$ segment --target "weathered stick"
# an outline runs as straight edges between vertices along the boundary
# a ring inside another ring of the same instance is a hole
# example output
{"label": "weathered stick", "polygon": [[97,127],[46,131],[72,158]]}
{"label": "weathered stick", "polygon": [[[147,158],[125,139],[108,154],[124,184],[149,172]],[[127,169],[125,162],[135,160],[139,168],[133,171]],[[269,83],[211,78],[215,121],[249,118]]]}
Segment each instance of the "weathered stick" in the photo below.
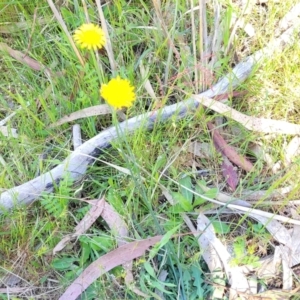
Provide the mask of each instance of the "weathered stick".
{"label": "weathered stick", "polygon": [[[0,213],[4,210],[10,209],[19,204],[28,205],[40,197],[43,192],[49,193],[53,191],[54,186],[59,184],[62,179],[67,176],[74,181],[80,180],[86,172],[88,165],[92,163],[100,154],[102,149],[107,148],[113,140],[124,134],[131,134],[141,128],[145,130],[149,130],[153,128],[154,124],[160,122],[165,122],[175,115],[178,120],[184,117],[189,113],[196,110],[199,105],[197,100],[190,98],[190,99],[166,107],[158,111],[146,113],[122,122],[117,127],[113,127],[103,131],[96,136],[84,143],[72,153],[59,165],[54,168],[50,171],[35,178],[19,186],[10,189],[0,194]],[[264,48],[256,52],[245,59],[235,67],[231,73],[227,75],[210,89],[198,95],[212,98],[212,97],[229,92],[238,86],[248,77],[256,63],[262,58],[271,56],[273,52],[283,49],[288,43],[293,42],[295,28],[291,27],[278,38],[272,41]]]}

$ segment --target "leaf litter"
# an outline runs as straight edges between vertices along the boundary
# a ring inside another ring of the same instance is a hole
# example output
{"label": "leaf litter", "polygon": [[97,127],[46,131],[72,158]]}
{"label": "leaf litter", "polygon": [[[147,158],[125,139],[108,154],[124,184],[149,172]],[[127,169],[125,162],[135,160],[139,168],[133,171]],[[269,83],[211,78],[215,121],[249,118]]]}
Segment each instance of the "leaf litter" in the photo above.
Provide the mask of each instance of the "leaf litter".
{"label": "leaf litter", "polygon": [[[91,205],[90,209],[83,218],[78,224],[75,228],[75,232],[65,237],[54,247],[53,251],[53,255],[64,249],[71,240],[76,239],[81,235],[85,233],[94,223],[100,216],[108,225],[112,234],[115,236],[119,248],[120,247],[126,245],[128,243],[127,240],[129,236],[126,224],[121,217],[110,204],[107,203],[104,198],[86,201],[86,202]],[[125,282],[128,287],[137,294],[144,297],[148,296],[133,285],[134,280],[132,272],[132,260],[123,259],[123,253],[115,252],[121,262],[116,265],[122,265],[125,271]],[[75,282],[85,281],[87,274],[94,273],[96,272],[98,275],[98,276],[95,280],[103,274],[98,273],[97,271],[103,265],[99,265],[95,262],[88,267],[86,272],[81,274],[73,284],[69,288],[71,294],[73,293]],[[112,254],[110,259],[118,260]],[[90,281],[86,288],[90,285],[94,281]],[[106,258],[102,258],[99,262],[101,263]],[[72,299],[76,299],[77,295],[75,298],[69,298]],[[94,268],[98,269],[95,271]]]}
{"label": "leaf litter", "polygon": [[[156,236],[148,239],[127,243],[128,231],[125,223],[121,218],[105,200],[101,200],[89,201],[93,206],[89,212],[75,228],[75,233],[62,240],[54,249],[54,253],[59,251],[76,236],[84,233],[95,221],[101,215],[110,227],[118,242],[118,248],[104,255],[90,265],[73,283],[59,299],[75,299],[93,282],[104,273],[121,264],[130,264],[134,258],[144,255],[149,248],[161,240],[162,236]],[[240,205],[225,204],[228,208],[242,212],[255,219],[263,225],[281,245],[276,246],[272,264],[273,268],[278,265],[279,257],[281,257],[283,269],[283,285],[285,289],[291,290],[291,267],[299,263],[299,243],[291,243],[299,238],[299,223],[286,217],[282,217],[255,209],[247,208]],[[242,295],[250,286],[246,278],[238,268],[231,268],[229,262],[231,257],[222,242],[217,238],[210,220],[203,214],[199,214],[197,221],[197,231],[193,226],[187,215],[183,213],[182,215],[192,232],[198,236],[201,231],[198,241],[204,252],[203,256],[211,272],[216,271],[221,274],[224,270],[231,282],[231,290]],[[248,129],[263,133],[271,133],[296,135],[300,134],[300,126],[284,121],[259,118],[247,116],[222,103],[204,96],[192,96],[203,105],[240,123]],[[239,156],[233,148],[228,145],[211,124],[210,129],[213,133],[213,140],[224,156],[250,173],[252,164]],[[298,151],[297,147],[290,146],[291,150],[287,149],[285,161],[287,165]],[[229,184],[234,190],[237,184],[234,172],[228,167],[227,173],[232,182]],[[39,71],[43,67],[29,59],[20,61]],[[284,226],[275,219],[294,224],[292,236]],[[257,53],[256,57],[261,57],[262,51]],[[1,44],[2,48],[7,50],[6,45]],[[219,206],[225,203],[215,201]],[[275,51],[270,47],[269,52]],[[291,261],[291,257],[296,258]]]}
{"label": "leaf litter", "polygon": [[67,289],[64,293],[58,300],[75,300],[79,296],[97,279],[105,273],[109,271],[117,266],[127,263],[140,256],[144,255],[147,250],[161,240],[162,236],[156,236],[151,238],[140,240],[125,244],[106,254],[102,256],[87,267],[81,274]]}
{"label": "leaf litter", "polygon": [[102,104],[100,105],[92,106],[72,113],[66,116],[65,116],[54,123],[50,125],[50,128],[56,127],[64,124],[70,122],[83,118],[89,118],[87,117],[102,115],[111,114],[111,108],[106,104]]}

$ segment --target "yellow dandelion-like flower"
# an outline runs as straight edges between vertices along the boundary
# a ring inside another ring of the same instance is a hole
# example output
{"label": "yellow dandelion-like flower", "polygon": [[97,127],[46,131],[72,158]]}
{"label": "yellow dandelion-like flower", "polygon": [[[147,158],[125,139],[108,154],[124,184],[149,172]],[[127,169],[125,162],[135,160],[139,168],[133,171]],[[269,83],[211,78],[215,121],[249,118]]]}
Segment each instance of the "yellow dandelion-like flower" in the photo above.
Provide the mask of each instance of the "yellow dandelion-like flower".
{"label": "yellow dandelion-like flower", "polygon": [[124,107],[131,107],[136,98],[136,96],[134,92],[134,88],[127,79],[121,79],[119,75],[117,77],[110,80],[108,84],[103,84],[100,90],[100,95],[105,99],[108,104],[117,109]]}
{"label": "yellow dandelion-like flower", "polygon": [[87,48],[88,50],[95,49],[93,50],[100,49],[105,45],[105,36],[103,30],[98,25],[90,24],[83,24],[76,30],[73,36],[75,41],[82,49]]}

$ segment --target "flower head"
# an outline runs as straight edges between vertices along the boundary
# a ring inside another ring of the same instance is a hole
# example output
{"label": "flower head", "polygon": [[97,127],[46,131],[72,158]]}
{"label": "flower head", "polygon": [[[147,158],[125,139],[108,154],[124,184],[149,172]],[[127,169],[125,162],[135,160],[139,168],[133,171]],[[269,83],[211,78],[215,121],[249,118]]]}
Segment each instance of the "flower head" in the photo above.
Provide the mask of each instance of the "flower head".
{"label": "flower head", "polygon": [[87,48],[88,50],[95,49],[93,50],[100,49],[105,45],[105,36],[103,31],[98,25],[90,24],[83,24],[76,30],[73,36],[76,43],[83,49],[83,48]]}
{"label": "flower head", "polygon": [[108,84],[103,84],[100,90],[100,95],[105,99],[108,104],[117,109],[120,108],[125,107],[129,107],[132,105],[136,98],[136,96],[134,92],[134,88],[127,79],[121,79],[118,75],[117,77],[110,80]]}

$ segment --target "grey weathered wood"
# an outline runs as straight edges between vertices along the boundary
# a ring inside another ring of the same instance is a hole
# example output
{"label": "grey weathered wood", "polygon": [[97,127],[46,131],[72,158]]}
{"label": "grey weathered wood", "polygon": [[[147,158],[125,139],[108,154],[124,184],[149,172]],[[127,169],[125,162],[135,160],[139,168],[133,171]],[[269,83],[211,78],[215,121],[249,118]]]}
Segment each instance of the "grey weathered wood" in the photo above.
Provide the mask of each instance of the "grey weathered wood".
{"label": "grey weathered wood", "polygon": [[[107,148],[113,140],[117,139],[118,135],[131,134],[141,128],[145,130],[153,129],[154,123],[165,122],[174,116],[178,119],[184,118],[187,114],[196,110],[200,103],[192,98],[166,107],[158,111],[146,113],[132,118],[121,123],[116,127],[112,127],[100,133],[80,146],[65,159],[62,163],[51,170],[19,186],[10,189],[0,194],[0,212],[6,209],[10,209],[19,204],[28,205],[40,197],[43,192],[49,193],[53,191],[54,186],[58,184],[66,175],[74,181],[80,180],[86,172],[88,165],[92,163],[100,154],[102,149]],[[262,58],[270,56],[276,50],[282,50],[285,45],[293,40],[294,32],[295,28],[289,28],[289,29],[263,49],[256,52],[252,55],[248,57],[236,66],[231,73],[227,75],[210,89],[200,94],[201,96],[211,97],[225,93],[237,87],[248,77],[257,61]]]}

